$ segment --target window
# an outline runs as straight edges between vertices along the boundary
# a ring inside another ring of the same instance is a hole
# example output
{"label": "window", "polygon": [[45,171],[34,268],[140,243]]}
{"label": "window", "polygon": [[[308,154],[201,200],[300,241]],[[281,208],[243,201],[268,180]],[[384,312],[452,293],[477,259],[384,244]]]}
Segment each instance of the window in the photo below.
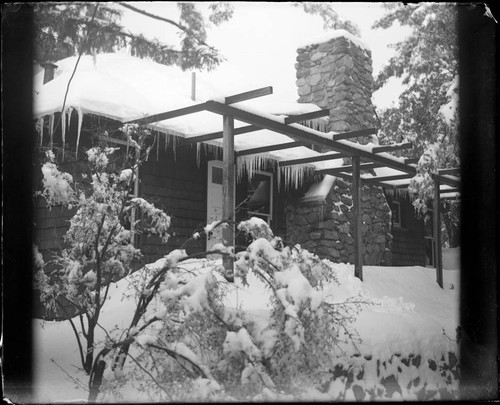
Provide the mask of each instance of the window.
{"label": "window", "polygon": [[392,219],[393,227],[402,228],[401,207],[401,205],[399,201],[393,201],[392,204]]}
{"label": "window", "polygon": [[272,180],[272,174],[265,172],[257,172],[248,184],[247,197],[248,217],[255,216],[261,218],[270,224],[272,216],[272,193],[273,187]]}
{"label": "window", "polygon": [[213,166],[212,167],[212,183],[222,185],[223,183],[223,170],[221,167]]}

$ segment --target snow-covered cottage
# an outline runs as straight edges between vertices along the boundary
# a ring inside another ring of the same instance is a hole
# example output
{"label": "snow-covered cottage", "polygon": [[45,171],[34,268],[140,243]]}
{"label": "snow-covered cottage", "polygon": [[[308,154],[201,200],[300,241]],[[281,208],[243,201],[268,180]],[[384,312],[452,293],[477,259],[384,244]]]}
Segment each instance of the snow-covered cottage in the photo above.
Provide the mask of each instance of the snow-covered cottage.
{"label": "snow-covered cottage", "polygon": [[[106,54],[82,57],[65,97],[77,58],[69,58],[50,65],[35,78],[34,113],[39,123],[39,145],[57,144],[68,152],[90,147],[97,131],[111,133],[127,122],[137,122],[149,125],[156,137],[156,145],[148,161],[141,168],[136,191],[172,216],[172,236],[166,246],[154,237],[139,237],[137,242],[143,253],[145,262],[149,262],[180,246],[195,229],[221,217],[223,196],[223,117],[213,113],[220,105],[230,106],[234,113],[235,198],[236,220],[256,215],[267,221],[277,235],[334,261],[355,262],[356,245],[355,216],[350,180],[356,154],[361,171],[359,236],[362,243],[362,263],[370,264],[424,265],[425,261],[423,222],[411,219],[409,208],[402,204],[395,193],[384,192],[380,182],[399,176],[410,178],[415,172],[415,167],[387,152],[405,145],[388,146],[378,145],[376,134],[377,121],[371,101],[373,83],[371,53],[361,41],[342,30],[298,47],[296,69],[299,102],[271,103],[262,98],[244,101],[248,96],[222,97],[215,84],[193,79],[190,73],[122,54]],[[70,214],[55,208],[47,210],[40,198],[36,206],[35,242],[43,253],[58,248]],[[188,247],[194,251],[210,247],[212,241],[200,240]],[[261,89],[252,95],[269,93],[269,89]],[[408,245],[414,246],[414,254],[408,255]],[[66,159],[62,168],[75,164]],[[359,164],[359,156],[367,162]]]}

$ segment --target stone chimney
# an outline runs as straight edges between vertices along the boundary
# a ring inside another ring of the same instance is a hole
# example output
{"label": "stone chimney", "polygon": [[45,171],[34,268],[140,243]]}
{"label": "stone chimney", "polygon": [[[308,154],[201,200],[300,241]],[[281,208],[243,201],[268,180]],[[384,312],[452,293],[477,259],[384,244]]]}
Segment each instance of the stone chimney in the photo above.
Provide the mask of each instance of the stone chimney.
{"label": "stone chimney", "polygon": [[301,47],[297,51],[296,75],[299,98],[297,102],[306,103],[313,103],[322,108],[330,108],[330,116],[326,131],[345,132],[377,127],[377,121],[371,100],[373,87],[371,51],[364,46],[361,41],[345,31],[335,31],[328,40],[318,43],[314,43]]}
{"label": "stone chimney", "polygon": [[54,65],[56,64],[49,62],[45,62],[47,63],[42,63],[41,65],[44,70],[44,75],[43,84],[45,84],[50,81],[54,79],[55,71],[57,69],[57,65]]}
{"label": "stone chimney", "polygon": [[[313,103],[322,108],[330,108],[330,116],[322,131],[347,132],[378,127],[374,108],[371,102],[373,85],[371,52],[356,38],[344,31],[337,31],[324,40],[300,47],[297,51],[296,75],[299,98],[298,102]],[[292,243],[298,243],[304,248],[334,262],[354,262],[353,218],[351,185],[340,178],[326,178],[321,181],[329,186],[319,188],[326,191],[324,195],[300,198],[290,202],[286,209],[286,236]],[[361,204],[363,251],[363,263],[371,265],[390,264],[391,236],[390,231],[391,213],[383,192],[379,187],[363,185],[361,191]],[[360,137],[356,140],[361,143],[368,143],[369,137]]]}

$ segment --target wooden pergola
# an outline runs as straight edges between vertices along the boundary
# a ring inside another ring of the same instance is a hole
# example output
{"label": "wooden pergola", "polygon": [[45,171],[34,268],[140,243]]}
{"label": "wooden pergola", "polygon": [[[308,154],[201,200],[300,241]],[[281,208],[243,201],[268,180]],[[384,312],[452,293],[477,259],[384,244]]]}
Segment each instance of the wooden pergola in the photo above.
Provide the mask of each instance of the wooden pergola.
{"label": "wooden pergola", "polygon": [[[411,143],[404,143],[375,146],[371,148],[349,141],[349,139],[376,134],[378,129],[372,128],[339,134],[321,133],[298,123],[305,121],[330,115],[330,111],[326,109],[304,114],[279,117],[264,113],[251,112],[233,104],[267,95],[272,94],[272,86],[230,96],[218,101],[211,100],[186,107],[149,116],[127,122],[143,125],[149,125],[162,121],[204,111],[210,112],[222,116],[222,131],[187,138],[185,142],[192,143],[205,142],[222,138],[223,152],[223,201],[222,214],[223,218],[229,218],[234,211],[235,205],[234,196],[236,159],[240,156],[260,154],[302,146],[310,147],[315,146],[334,152],[317,156],[277,162],[280,167],[306,164],[322,161],[350,158],[352,164],[339,167],[315,171],[316,174],[328,174],[343,178],[352,183],[353,217],[355,222],[353,227],[355,276],[363,280],[362,256],[363,248],[362,240],[360,206],[360,192],[362,184],[373,184],[386,188],[405,187],[390,185],[389,181],[410,179],[417,174],[416,163],[419,159],[404,159],[387,154],[391,152],[412,147]],[[458,191],[460,180],[456,175],[459,169],[442,169],[432,177],[435,185],[434,202],[434,233],[436,241],[436,274],[438,284],[443,287],[439,204],[441,193],[454,191]],[[264,129],[291,137],[290,142],[247,149],[235,152],[233,137]],[[385,176],[361,177],[362,170],[385,167],[397,170],[400,174]],[[234,228],[226,225],[223,229],[224,243],[230,245],[234,239]],[[233,266],[232,258],[224,257],[225,270],[232,272]],[[235,120],[248,124],[235,129]],[[442,184],[451,187],[446,189],[440,189]]]}

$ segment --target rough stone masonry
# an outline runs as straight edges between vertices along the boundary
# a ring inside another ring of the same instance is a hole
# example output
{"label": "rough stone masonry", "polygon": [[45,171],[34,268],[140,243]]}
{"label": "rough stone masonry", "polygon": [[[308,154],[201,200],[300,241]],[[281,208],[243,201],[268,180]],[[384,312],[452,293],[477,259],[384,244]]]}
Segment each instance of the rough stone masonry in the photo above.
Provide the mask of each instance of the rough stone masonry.
{"label": "rough stone masonry", "polygon": [[[326,42],[307,45],[297,50],[296,72],[299,102],[315,104],[322,108],[330,108],[330,115],[324,131],[346,132],[377,127],[376,115],[371,101],[373,85],[371,52],[363,47],[348,34],[336,35]],[[315,253],[336,262],[354,262],[354,252],[352,198],[351,184],[337,177],[327,195],[307,199],[303,198],[291,202],[287,207],[287,236],[290,240]],[[363,247],[363,263],[370,265],[391,264],[390,249],[392,237],[390,233],[391,212],[381,187],[361,185],[361,204]],[[361,138],[351,140],[366,144],[369,140]]]}

